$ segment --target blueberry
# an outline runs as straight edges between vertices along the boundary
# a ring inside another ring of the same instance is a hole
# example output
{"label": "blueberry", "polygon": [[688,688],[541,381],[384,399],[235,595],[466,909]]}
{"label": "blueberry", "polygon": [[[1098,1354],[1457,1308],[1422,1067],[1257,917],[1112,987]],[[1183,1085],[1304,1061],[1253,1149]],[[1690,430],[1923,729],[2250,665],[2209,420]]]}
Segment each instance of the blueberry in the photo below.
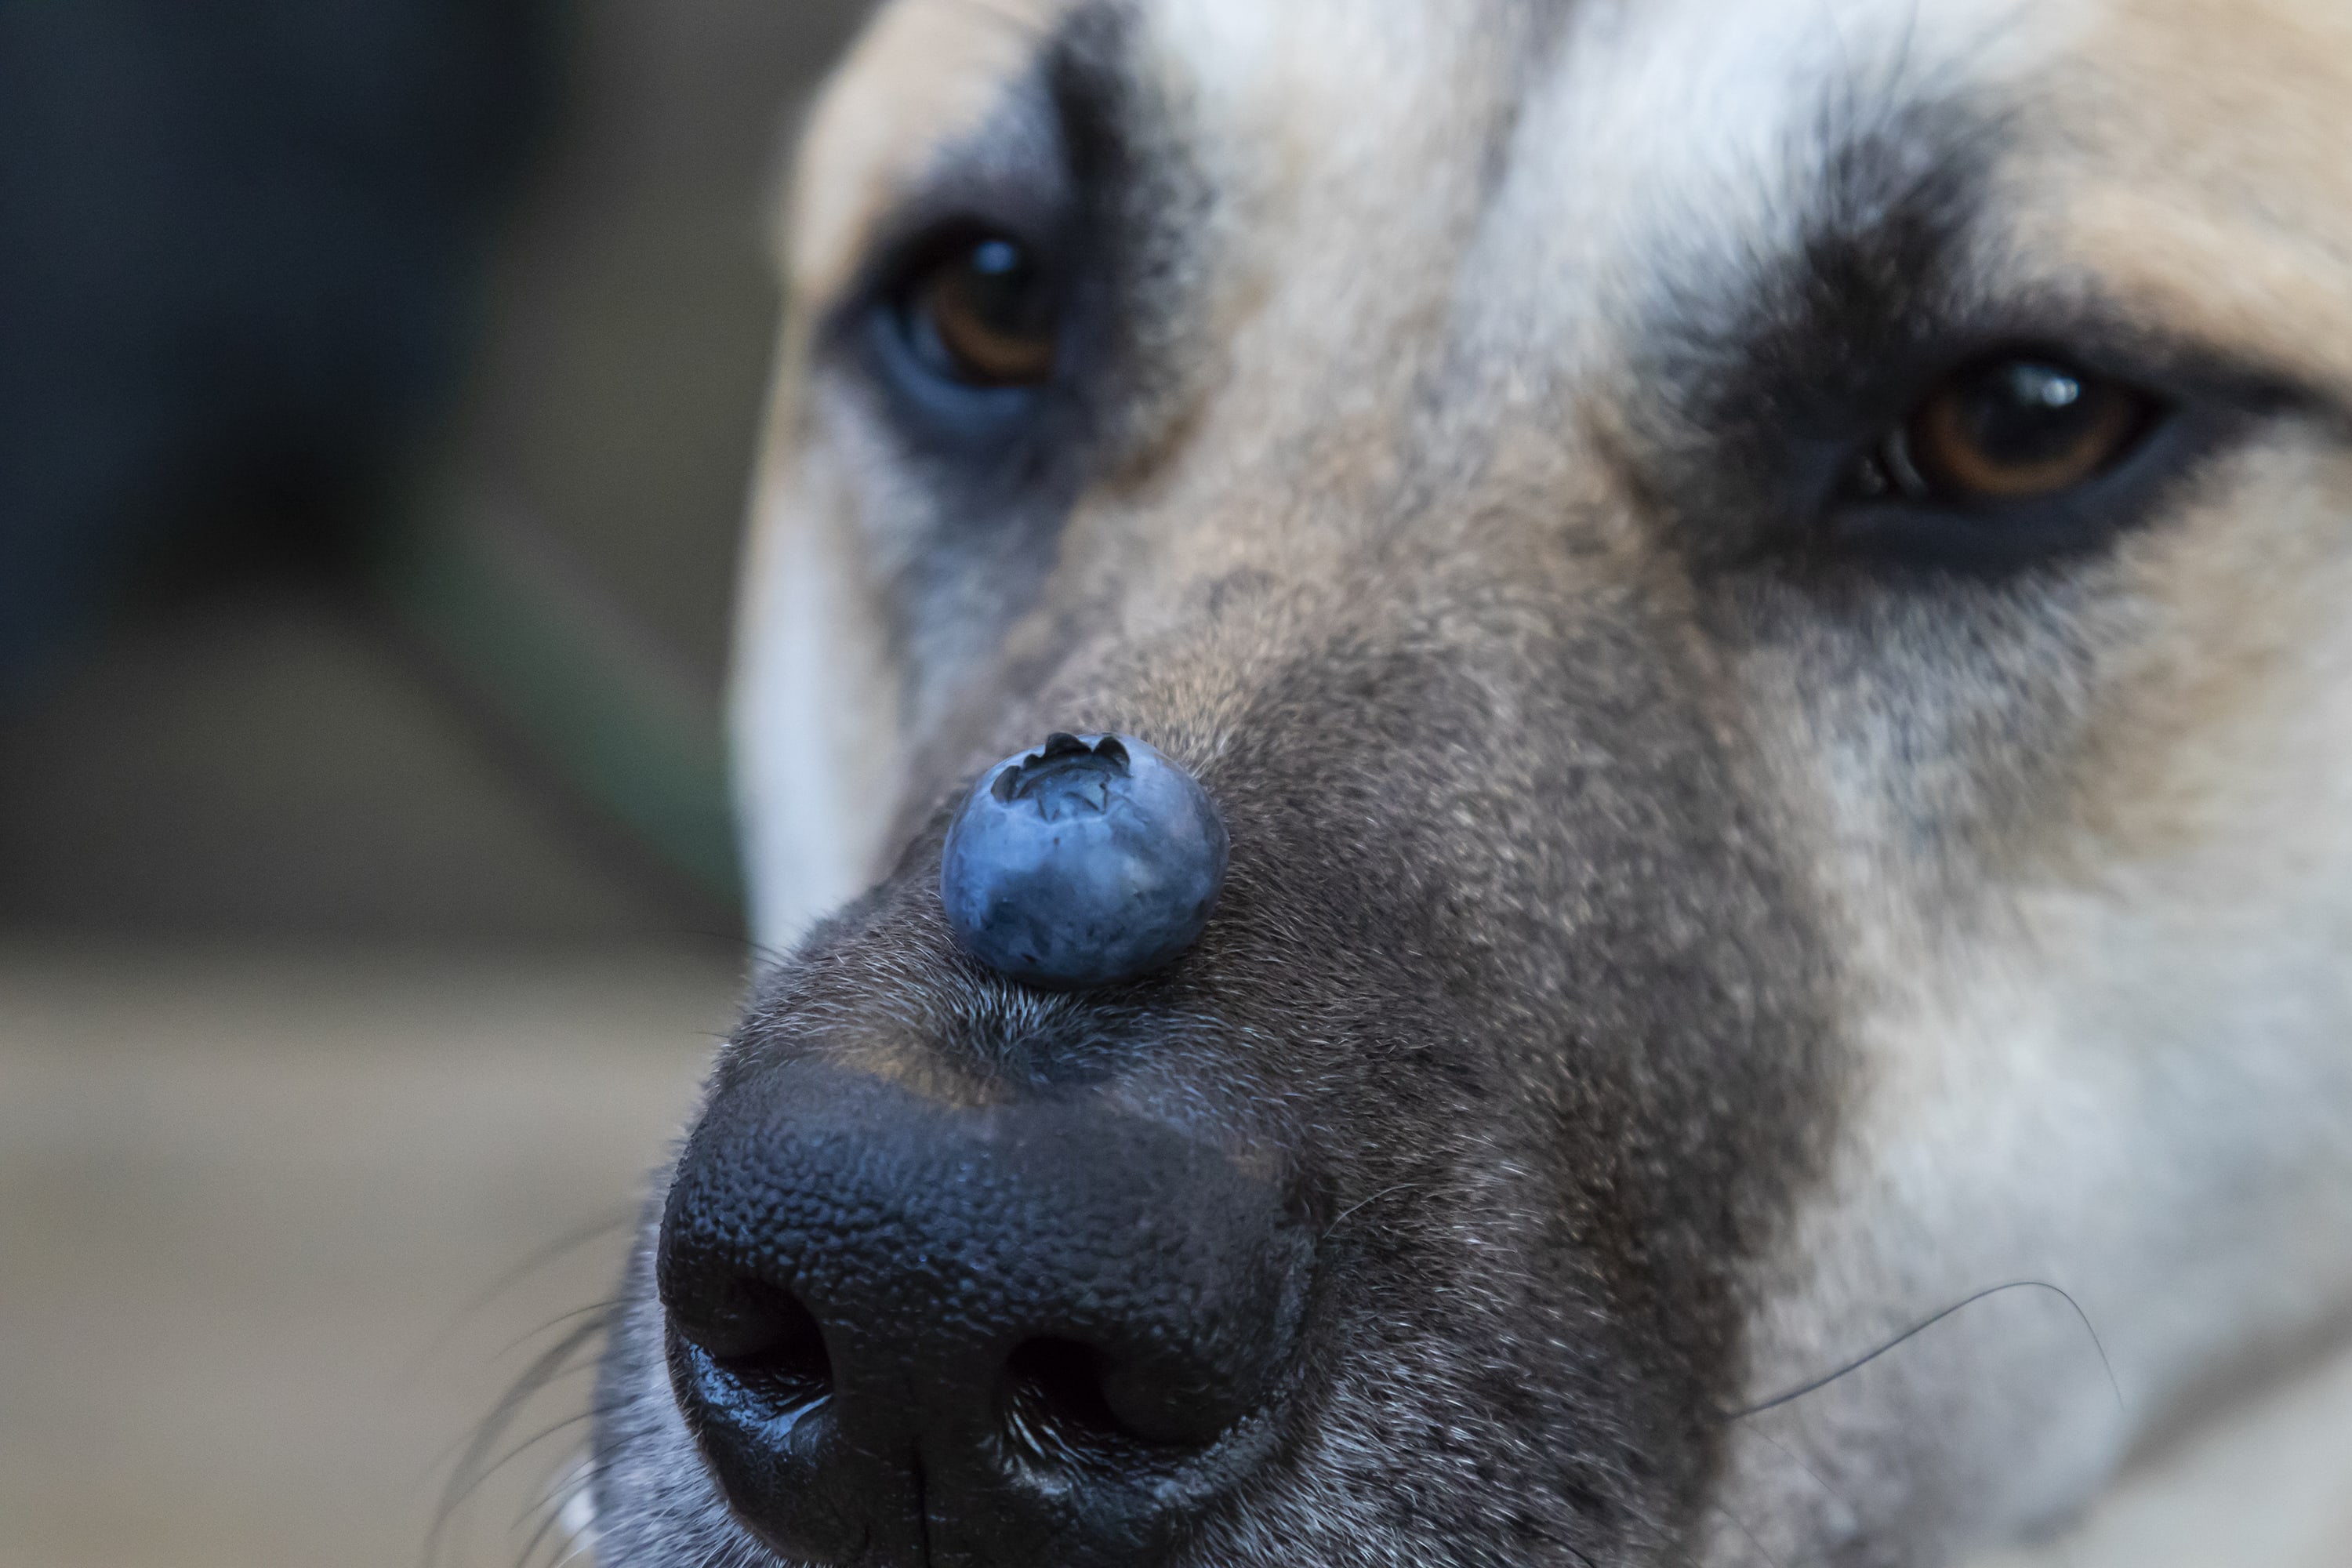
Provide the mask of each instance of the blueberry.
{"label": "blueberry", "polygon": [[1135,976],[1169,963],[1198,939],[1223,884],[1228,856],[1228,837],[1215,805],[1191,774],[1150,746],[1130,736],[1056,734],[1038,748],[997,763],[977,782],[950,827],[944,852],[940,891],[954,934],[973,957],[1013,979],[1053,989],[1098,985]]}

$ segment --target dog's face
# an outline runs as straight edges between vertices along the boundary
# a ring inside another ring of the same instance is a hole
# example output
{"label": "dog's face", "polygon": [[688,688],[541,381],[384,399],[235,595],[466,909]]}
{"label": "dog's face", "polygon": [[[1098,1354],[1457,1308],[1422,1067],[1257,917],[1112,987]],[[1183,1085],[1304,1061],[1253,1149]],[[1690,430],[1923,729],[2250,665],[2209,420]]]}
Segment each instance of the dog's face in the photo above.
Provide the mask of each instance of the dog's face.
{"label": "dog's face", "polygon": [[[779,937],[866,889],[761,983],[646,1241],[605,1373],[595,1492],[607,1568],[743,1565],[1929,1563],[2060,1517],[2214,1379],[2332,1321],[2352,1289],[2352,16],[2336,0],[907,0],[877,23],[814,118],[789,216],[789,325],[750,570],[738,721],[758,901]],[[1204,935],[1171,968],[1094,991],[1027,990],[960,951],[939,901],[947,816],[981,768],[1060,729],[1137,734],[1198,774],[1230,830],[1231,876]],[[1990,1285],[2053,1284],[1992,1296],[1803,1397],[1748,1415]]]}

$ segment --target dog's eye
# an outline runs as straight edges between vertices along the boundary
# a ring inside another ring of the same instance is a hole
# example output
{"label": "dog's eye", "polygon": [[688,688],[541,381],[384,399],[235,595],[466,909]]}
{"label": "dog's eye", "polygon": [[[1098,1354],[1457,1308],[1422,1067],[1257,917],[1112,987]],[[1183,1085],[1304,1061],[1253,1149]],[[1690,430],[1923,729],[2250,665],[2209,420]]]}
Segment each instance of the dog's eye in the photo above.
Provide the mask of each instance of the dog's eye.
{"label": "dog's eye", "polygon": [[896,311],[907,342],[924,369],[946,380],[974,387],[1013,388],[1035,386],[1050,379],[1059,358],[1060,301],[1048,272],[1026,247],[1006,237],[984,234],[951,243],[918,268],[899,293]]}
{"label": "dog's eye", "polygon": [[2068,491],[2104,473],[2128,454],[2151,426],[2158,410],[2156,398],[2122,382],[2074,369],[2054,360],[2008,358],[1979,363],[1947,378],[1864,461],[1857,484],[1864,493],[1985,507],[2034,500]]}

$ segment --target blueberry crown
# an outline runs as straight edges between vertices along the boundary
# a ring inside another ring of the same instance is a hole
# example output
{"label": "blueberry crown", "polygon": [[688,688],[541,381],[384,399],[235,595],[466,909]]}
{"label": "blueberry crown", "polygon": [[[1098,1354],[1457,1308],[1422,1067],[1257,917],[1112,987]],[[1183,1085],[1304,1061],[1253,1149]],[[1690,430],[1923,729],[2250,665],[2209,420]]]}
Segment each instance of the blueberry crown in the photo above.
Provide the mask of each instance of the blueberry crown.
{"label": "blueberry crown", "polygon": [[1030,801],[1050,820],[1073,808],[1106,811],[1113,783],[1130,775],[1130,754],[1116,736],[1105,735],[1091,744],[1076,736],[1059,732],[1051,735],[1041,748],[997,774],[989,791],[1000,804]]}

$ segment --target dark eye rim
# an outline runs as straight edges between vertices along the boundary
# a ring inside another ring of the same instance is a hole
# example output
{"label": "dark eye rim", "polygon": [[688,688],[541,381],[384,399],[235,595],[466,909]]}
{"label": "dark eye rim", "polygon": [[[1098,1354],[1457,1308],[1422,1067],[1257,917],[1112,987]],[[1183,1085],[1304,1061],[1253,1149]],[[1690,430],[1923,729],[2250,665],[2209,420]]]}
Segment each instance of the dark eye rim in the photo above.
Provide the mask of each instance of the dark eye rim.
{"label": "dark eye rim", "polygon": [[2079,555],[2099,548],[2137,519],[2153,513],[2161,492],[2222,442],[2221,422],[2175,405],[2152,411],[2117,458],[2078,484],[2042,495],[2009,499],[1962,500],[1935,495],[1845,499],[1832,508],[1825,520],[1827,542],[1838,552],[1974,573],[1998,573]]}

